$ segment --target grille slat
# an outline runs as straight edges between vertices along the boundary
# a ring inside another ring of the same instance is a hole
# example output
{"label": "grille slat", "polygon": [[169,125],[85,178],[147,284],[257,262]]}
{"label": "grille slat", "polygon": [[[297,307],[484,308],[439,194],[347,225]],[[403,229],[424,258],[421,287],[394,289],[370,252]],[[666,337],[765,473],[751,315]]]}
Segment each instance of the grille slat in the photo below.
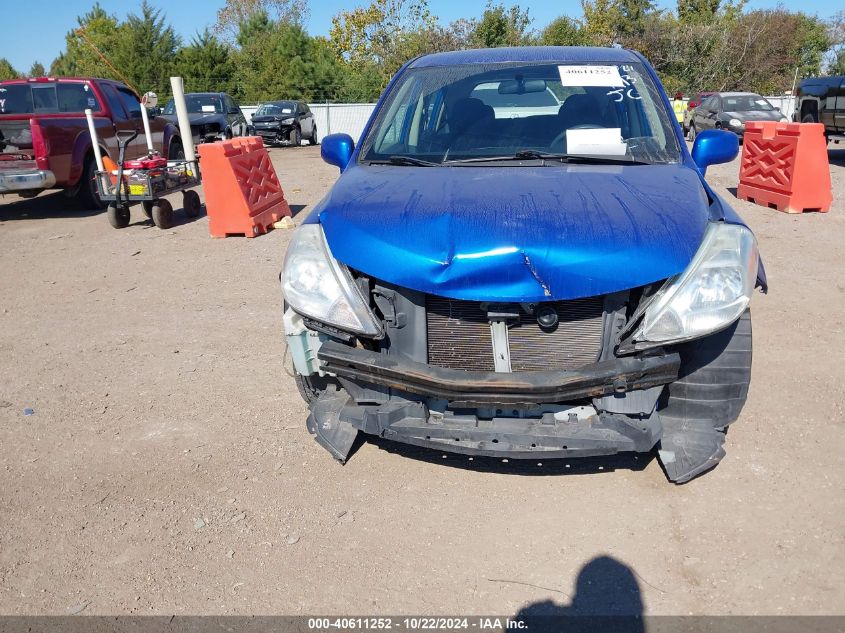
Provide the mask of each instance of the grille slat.
{"label": "grille slat", "polygon": [[[600,355],[603,335],[603,301],[601,296],[582,299],[544,303],[541,305],[554,307],[560,320],[554,331],[545,331],[539,326],[534,315],[521,311],[519,319],[511,322],[508,333],[512,372],[576,368],[596,361]],[[479,302],[453,300],[441,297],[427,296],[428,355],[430,364],[451,369],[494,371],[491,330],[487,315]]]}

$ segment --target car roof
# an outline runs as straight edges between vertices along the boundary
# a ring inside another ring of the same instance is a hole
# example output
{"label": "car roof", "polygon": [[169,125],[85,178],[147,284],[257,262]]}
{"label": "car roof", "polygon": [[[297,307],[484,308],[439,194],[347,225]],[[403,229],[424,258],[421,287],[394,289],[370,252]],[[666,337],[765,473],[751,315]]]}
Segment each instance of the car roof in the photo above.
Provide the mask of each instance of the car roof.
{"label": "car roof", "polygon": [[761,96],[757,93],[749,92],[719,92],[717,93],[713,93],[724,97],[747,96]]}
{"label": "car roof", "polygon": [[642,60],[632,51],[620,48],[548,46],[538,46],[536,47],[508,47],[488,49],[473,49],[430,54],[419,57],[410,63],[410,68],[416,68],[470,64],[516,62],[587,62],[634,63]]}
{"label": "car roof", "polygon": [[190,93],[186,93],[185,96],[213,96],[218,97],[227,95],[226,93],[220,92],[194,92]]}

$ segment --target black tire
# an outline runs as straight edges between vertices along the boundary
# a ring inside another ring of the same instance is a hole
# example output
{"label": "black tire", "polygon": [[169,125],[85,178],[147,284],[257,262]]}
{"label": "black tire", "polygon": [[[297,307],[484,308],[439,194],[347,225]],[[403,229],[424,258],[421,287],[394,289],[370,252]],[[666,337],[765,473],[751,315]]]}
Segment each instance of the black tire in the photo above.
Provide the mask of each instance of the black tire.
{"label": "black tire", "polygon": [[130,210],[128,206],[124,205],[117,207],[114,203],[107,206],[107,214],[109,222],[113,228],[118,229],[124,228],[129,225],[130,217]]}
{"label": "black tire", "polygon": [[152,218],[155,225],[161,229],[169,229],[173,224],[173,208],[169,201],[165,199],[159,199],[154,202],[152,209]]}
{"label": "black tire", "polygon": [[318,144],[318,134],[316,125],[312,125],[312,133],[310,138],[309,139],[309,144],[313,146]]}
{"label": "black tire", "polygon": [[170,144],[168,151],[168,160],[181,160],[185,158],[184,150],[181,142],[177,140],[173,140]]}
{"label": "black tire", "polygon": [[152,219],[152,210],[154,203],[151,201],[142,201],[142,207],[145,214],[148,219]]}
{"label": "black tire", "polygon": [[230,140],[234,137],[233,132],[231,129],[227,129],[224,134],[225,140]]}
{"label": "black tire", "polygon": [[107,205],[100,198],[95,179],[97,168],[94,156],[91,153],[86,159],[78,187],[74,197],[77,205],[84,210],[103,210]]}
{"label": "black tire", "polygon": [[809,114],[805,114],[801,121],[803,123],[816,123],[815,117],[811,114],[807,113]]}
{"label": "black tire", "polygon": [[197,192],[193,190],[188,190],[183,193],[183,208],[186,216],[191,219],[199,217],[201,210],[201,203],[200,198]]}
{"label": "black tire", "polygon": [[697,135],[697,131],[694,123],[690,125],[687,135],[687,140],[691,142],[694,142]]}
{"label": "black tire", "polygon": [[290,142],[292,146],[297,147],[301,145],[302,136],[301,135],[301,129],[298,127],[294,127],[290,133]]}

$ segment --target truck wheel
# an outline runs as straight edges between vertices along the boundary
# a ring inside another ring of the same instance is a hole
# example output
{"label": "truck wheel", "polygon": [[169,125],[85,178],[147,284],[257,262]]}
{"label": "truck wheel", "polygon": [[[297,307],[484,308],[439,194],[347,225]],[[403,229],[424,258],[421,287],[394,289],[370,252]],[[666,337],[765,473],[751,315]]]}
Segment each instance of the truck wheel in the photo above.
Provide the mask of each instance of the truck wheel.
{"label": "truck wheel", "polygon": [[301,131],[299,127],[294,127],[290,133],[290,143],[295,147],[299,147],[301,144]]}
{"label": "truck wheel", "polygon": [[173,223],[173,211],[171,203],[165,199],[159,199],[154,202],[152,209],[152,218],[155,225],[161,229],[167,229],[171,227]]}
{"label": "truck wheel", "polygon": [[310,138],[309,139],[309,144],[313,146],[318,144],[318,136],[317,129],[316,125],[312,125],[312,133]]}
{"label": "truck wheel", "polygon": [[129,225],[130,218],[130,210],[128,206],[124,205],[118,207],[114,204],[110,204],[107,209],[107,213],[109,221],[112,227],[116,229],[122,229]]}
{"label": "truck wheel", "polygon": [[106,208],[106,204],[100,199],[99,193],[95,179],[96,177],[97,166],[93,155],[89,155],[86,160],[77,190],[75,196],[75,200],[79,207],[85,210],[100,210]]}
{"label": "truck wheel", "polygon": [[185,156],[183,147],[180,141],[173,140],[175,141],[171,141],[168,151],[168,160],[183,160]]}
{"label": "truck wheel", "polygon": [[198,218],[201,212],[201,205],[200,198],[197,192],[192,190],[188,190],[183,193],[183,207],[185,214],[188,218]]}

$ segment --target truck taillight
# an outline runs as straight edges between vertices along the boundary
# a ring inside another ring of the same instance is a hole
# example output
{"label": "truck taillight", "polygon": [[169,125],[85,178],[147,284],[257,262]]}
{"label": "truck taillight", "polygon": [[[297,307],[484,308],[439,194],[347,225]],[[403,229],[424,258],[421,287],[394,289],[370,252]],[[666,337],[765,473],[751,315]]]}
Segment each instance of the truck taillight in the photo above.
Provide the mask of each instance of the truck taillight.
{"label": "truck taillight", "polygon": [[49,162],[48,158],[49,150],[48,144],[40,124],[36,118],[30,119],[30,129],[32,136],[32,145],[35,157],[36,163],[39,169],[45,170],[49,169]]}

